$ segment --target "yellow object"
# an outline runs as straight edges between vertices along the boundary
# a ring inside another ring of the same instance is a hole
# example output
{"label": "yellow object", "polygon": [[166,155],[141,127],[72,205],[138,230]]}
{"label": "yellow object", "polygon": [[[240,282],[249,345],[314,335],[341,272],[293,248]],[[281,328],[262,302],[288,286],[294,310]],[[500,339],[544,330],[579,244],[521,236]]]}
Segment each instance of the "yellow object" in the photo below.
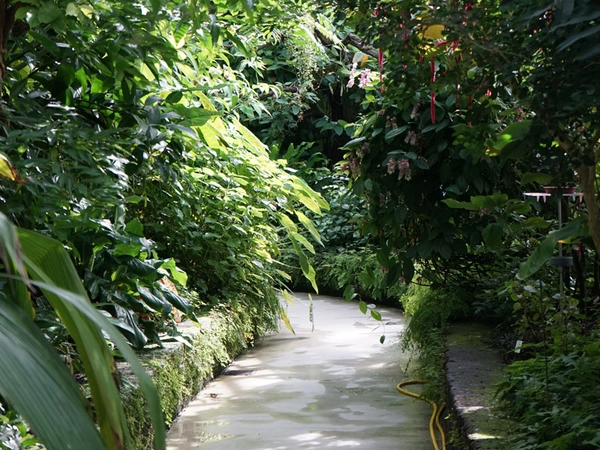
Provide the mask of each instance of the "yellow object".
{"label": "yellow object", "polygon": [[421,36],[428,39],[433,40],[440,40],[444,39],[443,36],[444,25],[440,24],[434,24],[430,25],[424,26]]}
{"label": "yellow object", "polygon": [[[446,450],[446,439],[439,419],[442,411],[445,405],[438,406],[436,403],[420,395],[405,389],[404,386],[416,384],[424,384],[427,382],[423,380],[412,380],[399,383],[397,387],[398,392],[408,396],[428,402],[432,405],[433,409],[429,425],[430,434],[432,441],[435,450]],[[441,437],[442,447],[440,448],[436,435],[435,428],[437,428]]]}
{"label": "yellow object", "polygon": [[24,181],[19,175],[6,154],[0,152],[0,177],[13,181],[20,182]]}

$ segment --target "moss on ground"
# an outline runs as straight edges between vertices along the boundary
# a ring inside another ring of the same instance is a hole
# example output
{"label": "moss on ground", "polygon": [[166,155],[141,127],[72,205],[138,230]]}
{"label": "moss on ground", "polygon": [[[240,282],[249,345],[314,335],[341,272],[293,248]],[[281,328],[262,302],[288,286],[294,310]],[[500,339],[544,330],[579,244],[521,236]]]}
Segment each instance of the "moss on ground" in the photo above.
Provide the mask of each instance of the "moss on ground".
{"label": "moss on ground", "polygon": [[[181,410],[200,390],[213,377],[251,344],[256,337],[275,326],[274,314],[268,309],[247,308],[239,304],[235,306],[222,306],[212,311],[208,317],[200,319],[200,324],[186,323],[179,328],[182,334],[188,338],[189,344],[185,345],[180,342],[166,344],[165,347],[146,351],[139,356],[152,378],[158,390],[166,423],[168,427]],[[146,403],[135,378],[125,365],[119,366],[122,376],[122,396],[130,432],[136,450],[147,450],[152,446],[153,435]]]}

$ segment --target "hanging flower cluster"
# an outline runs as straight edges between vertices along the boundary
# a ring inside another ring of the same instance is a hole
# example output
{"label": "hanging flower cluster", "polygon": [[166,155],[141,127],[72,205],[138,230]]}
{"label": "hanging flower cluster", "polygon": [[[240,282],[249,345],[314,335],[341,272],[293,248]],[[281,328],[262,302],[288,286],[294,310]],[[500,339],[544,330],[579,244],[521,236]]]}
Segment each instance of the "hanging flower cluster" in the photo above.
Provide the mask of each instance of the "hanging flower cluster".
{"label": "hanging flower cluster", "polygon": [[417,144],[418,137],[416,132],[412,130],[411,130],[409,131],[408,131],[407,135],[404,141],[404,142],[414,146],[415,145]]}
{"label": "hanging flower cluster", "polygon": [[390,158],[387,163],[387,171],[389,175],[394,174],[398,169],[398,180],[405,179],[406,181],[410,181],[412,177],[412,173],[408,159],[402,159],[397,161],[393,158]]}
{"label": "hanging flower cluster", "polygon": [[348,161],[341,165],[340,170],[343,173],[347,173],[352,178],[357,178],[360,174],[360,167],[359,162],[355,155],[352,156]]}
{"label": "hanging flower cluster", "polygon": [[[359,77],[359,81],[358,88],[364,88],[368,86],[371,80],[371,73],[372,73],[370,69],[366,68],[360,73]],[[357,66],[356,62],[351,65],[349,76],[349,79],[346,85],[348,88],[352,88],[355,84]]]}
{"label": "hanging flower cluster", "polygon": [[395,158],[390,158],[387,164],[388,174],[392,174],[395,172],[396,166],[396,161],[393,159]]}
{"label": "hanging flower cluster", "polygon": [[348,89],[353,87],[355,83],[356,71],[357,67],[357,63],[355,62],[354,62],[351,67],[349,76],[349,80],[347,84]]}
{"label": "hanging flower cluster", "polygon": [[359,83],[359,88],[364,88],[369,85],[371,71],[370,69],[366,69],[360,74]]}
{"label": "hanging flower cluster", "polygon": [[417,103],[413,108],[410,116],[411,120],[415,120],[419,118],[421,113],[420,112],[421,103],[419,102],[417,102]]}
{"label": "hanging flower cluster", "polygon": [[370,147],[369,143],[367,142],[365,142],[356,152],[358,157],[362,159],[365,155],[369,153]]}
{"label": "hanging flower cluster", "polygon": [[407,159],[403,159],[398,162],[398,169],[399,173],[398,178],[400,180],[403,178],[408,181],[410,181],[412,176],[412,175],[409,162]]}
{"label": "hanging flower cluster", "polygon": [[398,129],[397,121],[397,118],[395,117],[386,116],[386,128]]}

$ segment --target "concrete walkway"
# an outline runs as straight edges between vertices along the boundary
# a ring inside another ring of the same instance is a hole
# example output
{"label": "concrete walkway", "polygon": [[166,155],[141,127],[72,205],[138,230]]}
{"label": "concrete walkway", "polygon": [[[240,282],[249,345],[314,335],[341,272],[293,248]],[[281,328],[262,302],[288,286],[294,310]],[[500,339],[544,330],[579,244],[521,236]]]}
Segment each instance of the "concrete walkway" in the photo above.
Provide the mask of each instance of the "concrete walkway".
{"label": "concrete walkway", "polygon": [[209,384],[187,407],[173,425],[168,435],[167,450],[206,449],[277,450],[339,448],[427,450],[432,448],[427,427],[432,408],[426,403],[398,394],[395,388],[397,383],[406,379],[402,371],[406,364],[406,357],[399,348],[397,335],[402,329],[403,317],[398,311],[378,308],[386,322],[384,346],[378,342],[384,328],[358,310],[357,304],[326,296],[314,296],[314,332],[309,319],[307,295],[297,294],[296,304],[287,310],[296,334],[291,334],[283,325],[280,334],[265,337],[247,354],[239,358],[218,378]]}

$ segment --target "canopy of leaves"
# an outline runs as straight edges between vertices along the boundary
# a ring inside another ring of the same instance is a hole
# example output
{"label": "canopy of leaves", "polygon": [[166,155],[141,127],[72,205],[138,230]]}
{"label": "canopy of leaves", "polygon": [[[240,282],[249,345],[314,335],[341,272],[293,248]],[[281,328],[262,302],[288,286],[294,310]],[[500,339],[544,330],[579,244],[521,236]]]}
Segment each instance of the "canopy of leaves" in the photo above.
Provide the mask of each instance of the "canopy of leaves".
{"label": "canopy of leaves", "polygon": [[[215,304],[242,303],[254,313],[260,310],[274,328],[281,307],[274,291],[289,279],[278,260],[281,247],[294,247],[301,269],[316,289],[314,272],[306,255],[315,249],[301,231],[320,243],[320,237],[305,213],[319,214],[328,206],[321,196],[285,167],[285,162],[271,160],[269,150],[240,120],[250,117],[250,112],[269,113],[260,100],[261,92],[282,92],[281,86],[258,81],[261,65],[252,66],[259,34],[254,19],[261,14],[264,20],[263,35],[283,9],[266,0],[254,9],[249,2],[126,2],[102,0],[94,3],[58,1],[26,1],[6,10],[5,31],[0,130],[2,153],[0,210],[22,229],[35,229],[69,252],[94,308],[120,329],[131,346],[140,349],[151,343],[158,344],[176,334],[176,322],[182,314],[192,319]],[[17,296],[6,283],[4,301],[19,301],[19,305],[67,356],[73,373],[87,375],[106,448],[128,447],[127,431],[119,427],[118,396],[109,349],[101,332],[107,321],[87,326],[61,311],[50,290]],[[87,332],[106,347],[97,354],[85,346]],[[28,380],[25,367],[16,366],[14,374]],[[26,416],[31,403],[14,403]],[[107,408],[98,400],[103,394],[112,401]],[[125,355],[123,340],[110,336]],[[41,265],[54,266],[48,259]]]}
{"label": "canopy of leaves", "polygon": [[[562,185],[574,182],[574,169],[583,174],[582,165],[595,165],[597,97],[594,86],[598,75],[598,65],[590,57],[597,49],[592,37],[596,35],[596,9],[591,2],[540,2],[524,1],[476,2],[342,2],[343,11],[379,51],[378,64],[370,67],[381,74],[364,87],[363,118],[355,132],[355,139],[347,144],[347,164],[342,167],[352,176],[355,191],[367,194],[372,209],[364,230],[377,239],[388,257],[381,260],[392,267],[390,278],[411,274],[412,261],[418,259],[441,269],[475,270],[483,263],[479,250],[505,251],[523,225],[522,216],[531,208],[519,200],[526,189],[540,190],[539,184],[526,185],[547,175],[544,183]],[[482,207],[448,208],[471,198],[493,196],[501,192],[513,201]],[[593,234],[595,202],[590,202],[590,230]]]}

